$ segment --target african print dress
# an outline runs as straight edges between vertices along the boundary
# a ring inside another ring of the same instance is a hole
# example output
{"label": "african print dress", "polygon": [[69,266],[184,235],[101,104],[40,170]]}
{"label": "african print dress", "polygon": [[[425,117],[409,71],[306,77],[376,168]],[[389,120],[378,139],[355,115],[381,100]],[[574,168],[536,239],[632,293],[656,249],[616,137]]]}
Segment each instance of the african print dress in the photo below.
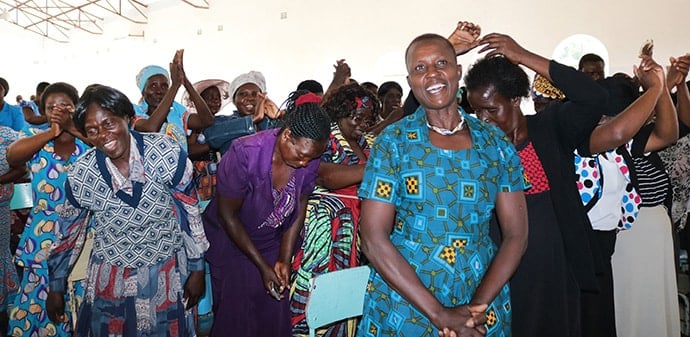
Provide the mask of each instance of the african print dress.
{"label": "african print dress", "polygon": [[[359,193],[360,197],[396,205],[396,219],[390,239],[399,252],[410,264],[421,281],[443,306],[452,307],[468,304],[490,264],[497,249],[489,235],[489,223],[498,193],[524,190],[524,181],[520,160],[514,148],[499,129],[467,115],[462,112],[469,128],[473,145],[468,149],[454,151],[435,147],[430,143],[425,110],[420,107],[415,113],[385,129],[374,142]],[[416,308],[388,285],[379,273],[374,269],[370,277],[364,304],[364,313],[357,332],[357,336],[438,336],[438,329]],[[508,285],[505,285],[487,309],[487,336],[510,336],[511,310]]]}
{"label": "african print dress", "polygon": [[[67,323],[55,324],[49,319],[45,307],[45,301],[47,296],[49,280],[47,260],[51,246],[56,239],[54,231],[55,222],[58,217],[57,213],[65,201],[64,184],[67,177],[67,171],[77,158],[85,152],[88,146],[79,139],[75,137],[75,150],[69,158],[62,158],[55,153],[53,141],[48,142],[28,163],[31,174],[31,180],[34,204],[23,232],[15,257],[16,264],[23,268],[20,290],[13,302],[13,306],[10,311],[9,334],[15,336],[71,336],[72,331],[71,312],[67,307],[65,311],[68,317]],[[22,131],[27,137],[32,136],[46,131],[33,128],[29,128]],[[65,292],[65,304],[71,303],[69,293]],[[80,297],[81,293],[77,293],[74,297]]]}
{"label": "african print dress", "polygon": [[[0,185],[0,311],[6,311],[8,303],[11,299],[9,295],[14,295],[18,288],[18,277],[9,251],[10,243],[10,227],[11,223],[10,202],[13,192],[13,183]],[[6,159],[6,154],[8,146],[18,138],[18,133],[6,126],[0,126],[0,176],[10,171],[10,167]]]}
{"label": "african print dress", "polygon": [[204,271],[204,254],[208,246],[201,222],[196,193],[192,179],[192,166],[185,151],[169,137],[156,133],[138,133],[131,130],[130,165],[130,178],[124,178],[102,152],[92,149],[76,162],[70,170],[65,187],[67,200],[56,225],[61,236],[52,249],[48,262],[51,278],[50,287],[59,291],[64,289],[69,272],[80,254],[88,226],[91,222],[95,232],[83,302],[80,308],[76,336],[103,337],[139,336],[156,337],[178,336],[183,337],[195,336],[193,310],[185,310],[183,287],[191,271]]}
{"label": "african print dress", "polygon": [[[331,191],[317,185],[310,198],[307,210],[302,245],[293,261],[293,284],[291,304],[293,335],[308,335],[305,313],[306,303],[309,297],[309,282],[314,276],[333,271],[358,266],[360,259],[358,229],[360,202],[356,194],[357,184]],[[321,158],[321,162],[343,165],[363,165],[366,161],[358,157],[342,134],[336,123],[332,123],[328,148]],[[353,335],[356,327],[356,318],[330,326],[322,336],[344,336]],[[369,156],[369,143],[364,135],[357,141],[365,156]]]}

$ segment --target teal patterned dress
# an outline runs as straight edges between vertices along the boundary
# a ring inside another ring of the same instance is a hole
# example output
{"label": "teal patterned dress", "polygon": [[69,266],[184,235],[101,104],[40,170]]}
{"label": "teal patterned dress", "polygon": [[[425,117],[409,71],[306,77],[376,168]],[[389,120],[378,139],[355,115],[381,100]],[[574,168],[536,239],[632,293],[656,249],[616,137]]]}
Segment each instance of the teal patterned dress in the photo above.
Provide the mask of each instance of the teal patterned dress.
{"label": "teal patterned dress", "polygon": [[[497,249],[489,235],[489,223],[498,192],[523,191],[525,183],[519,157],[513,146],[499,129],[462,113],[470,130],[473,146],[463,150],[447,150],[434,147],[430,142],[425,111],[420,107],[415,113],[388,127],[374,142],[359,193],[361,198],[395,204],[397,216],[390,239],[416,272],[421,281],[444,306],[451,307],[469,303]],[[364,312],[357,336],[438,336],[438,329],[416,308],[390,287],[378,272],[372,271],[364,304]],[[487,310],[487,336],[510,336],[511,308],[507,283]]]}

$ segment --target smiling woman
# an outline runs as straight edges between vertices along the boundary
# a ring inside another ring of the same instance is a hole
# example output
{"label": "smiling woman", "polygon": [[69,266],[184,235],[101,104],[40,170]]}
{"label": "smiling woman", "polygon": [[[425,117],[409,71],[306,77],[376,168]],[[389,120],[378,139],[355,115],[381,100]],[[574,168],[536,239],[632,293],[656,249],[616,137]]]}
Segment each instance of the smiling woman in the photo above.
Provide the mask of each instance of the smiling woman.
{"label": "smiling woman", "polygon": [[289,302],[282,297],[288,286],[292,258],[298,236],[302,229],[308,198],[314,187],[320,158],[326,146],[330,131],[330,120],[318,105],[320,98],[314,94],[297,92],[291,95],[282,128],[264,131],[235,140],[222,159],[218,169],[216,194],[204,212],[204,226],[211,244],[207,257],[211,270],[214,319],[211,336],[227,335],[231,331],[234,336],[291,336]]}
{"label": "smiling woman", "polygon": [[[463,336],[493,336],[510,335],[511,315],[508,280],[517,266],[526,245],[527,226],[522,168],[513,147],[496,127],[483,123],[459,109],[456,100],[461,72],[453,45],[445,38],[434,34],[425,34],[416,38],[409,44],[406,54],[409,85],[421,105],[413,114],[385,129],[374,142],[358,195],[362,199],[360,229],[363,250],[373,267],[365,299],[364,313],[357,336],[378,335],[443,336],[449,330]],[[507,238],[498,249],[488,236],[489,222],[494,208]],[[469,45],[473,45],[477,37],[470,34]]]}
{"label": "smiling woman", "polygon": [[184,150],[167,136],[155,133],[139,133],[129,129],[129,122],[134,115],[132,104],[120,91],[101,85],[92,85],[85,90],[76,108],[75,123],[95,146],[78,159],[70,170],[65,184],[66,200],[55,227],[61,238],[53,247],[48,262],[51,279],[47,303],[50,320],[61,321],[66,278],[82,248],[82,240],[88,226],[95,230],[93,251],[89,259],[87,288],[92,289],[79,308],[80,322],[76,336],[149,336],[174,335],[183,337],[195,335],[193,308],[204,292],[204,254],[208,245],[202,227],[192,175],[192,166]]}

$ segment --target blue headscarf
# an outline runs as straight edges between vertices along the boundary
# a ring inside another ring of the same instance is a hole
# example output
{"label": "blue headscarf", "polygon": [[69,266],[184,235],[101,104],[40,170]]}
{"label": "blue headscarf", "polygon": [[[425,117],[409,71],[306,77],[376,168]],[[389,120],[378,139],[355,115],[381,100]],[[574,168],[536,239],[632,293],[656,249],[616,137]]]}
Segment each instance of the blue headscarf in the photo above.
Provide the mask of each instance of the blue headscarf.
{"label": "blue headscarf", "polygon": [[137,74],[136,78],[136,82],[139,89],[142,94],[144,90],[146,85],[147,80],[151,77],[157,75],[164,75],[170,82],[170,77],[168,72],[165,68],[155,65],[150,65],[145,67]]}

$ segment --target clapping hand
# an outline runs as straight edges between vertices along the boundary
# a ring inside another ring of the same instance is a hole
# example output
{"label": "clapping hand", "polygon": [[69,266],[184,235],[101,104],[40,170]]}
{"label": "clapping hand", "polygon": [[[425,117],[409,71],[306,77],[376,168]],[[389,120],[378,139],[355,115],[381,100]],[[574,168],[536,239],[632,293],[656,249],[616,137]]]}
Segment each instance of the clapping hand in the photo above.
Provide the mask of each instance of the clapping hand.
{"label": "clapping hand", "polygon": [[690,66],[690,54],[686,53],[687,54],[677,57],[679,58],[669,57],[670,65],[668,69],[667,82],[668,87],[671,88],[677,86],[681,84],[686,80]]}
{"label": "clapping hand", "polygon": [[470,22],[464,21],[460,21],[448,39],[451,44],[453,45],[456,55],[461,55],[466,53],[479,45],[481,30],[480,26]]}

